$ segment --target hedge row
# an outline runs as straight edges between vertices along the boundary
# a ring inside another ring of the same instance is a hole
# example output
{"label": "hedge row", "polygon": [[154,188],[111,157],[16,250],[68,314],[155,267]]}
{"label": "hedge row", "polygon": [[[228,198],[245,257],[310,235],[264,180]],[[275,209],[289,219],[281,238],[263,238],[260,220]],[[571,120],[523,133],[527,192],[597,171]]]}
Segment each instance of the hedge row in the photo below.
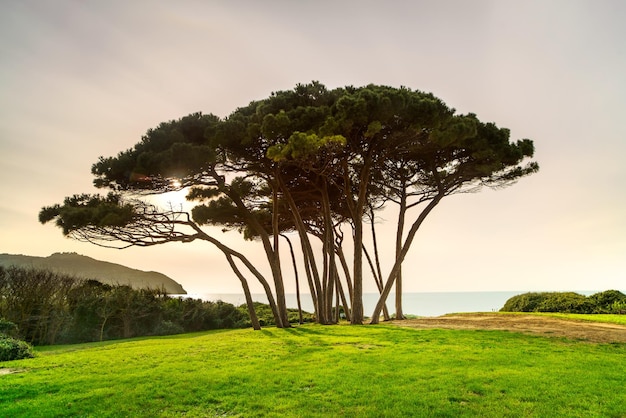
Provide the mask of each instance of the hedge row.
{"label": "hedge row", "polygon": [[573,292],[531,292],[518,295],[508,299],[500,312],[554,312],[588,314],[626,314],[626,295],[616,290],[608,290],[606,291],[597,293],[590,296],[586,296]]}

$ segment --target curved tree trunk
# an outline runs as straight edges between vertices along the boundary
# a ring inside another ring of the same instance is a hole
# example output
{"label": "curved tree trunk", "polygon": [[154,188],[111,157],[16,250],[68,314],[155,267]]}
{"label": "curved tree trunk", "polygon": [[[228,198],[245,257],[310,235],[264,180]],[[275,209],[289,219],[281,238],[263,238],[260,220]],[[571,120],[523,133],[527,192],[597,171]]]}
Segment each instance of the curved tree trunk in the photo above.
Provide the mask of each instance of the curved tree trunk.
{"label": "curved tree trunk", "polygon": [[337,282],[337,291],[342,304],[346,320],[350,321],[351,320],[350,311],[350,306],[346,298],[344,290],[339,277],[339,273],[337,269],[336,271]]}
{"label": "curved tree trunk", "polygon": [[268,299],[268,303],[273,314],[275,322],[279,323],[281,319],[278,310],[276,303],[273,296],[272,291],[267,281],[263,276],[245,256],[230,248],[223,244],[218,240],[207,234],[203,231],[194,223],[187,224],[196,231],[198,238],[210,242],[223,252],[226,256],[231,255],[239,259],[257,279],[260,282],[264,289]]}
{"label": "curved tree trunk", "polygon": [[441,193],[434,198],[420,214],[410,229],[404,244],[398,257],[397,257],[393,267],[389,275],[382,293],[379,299],[372,315],[371,324],[378,324],[380,319],[380,314],[383,306],[390,292],[391,288],[394,284],[398,272],[410,247],[416,233],[426,217],[439,202],[443,198],[443,194]]}
{"label": "curved tree trunk", "polygon": [[[269,238],[269,234],[254,215],[244,203],[239,195],[232,189],[226,186],[224,177],[220,175],[213,169],[211,173],[219,188],[224,194],[228,196],[235,205],[242,213],[250,227],[257,233],[261,240],[272,274],[276,295],[276,305],[278,312],[278,316],[276,319],[276,326],[280,328],[289,327],[285,298],[284,287],[277,248],[276,252]],[[274,205],[278,204],[274,201]]]}
{"label": "curved tree trunk", "polygon": [[300,292],[299,279],[298,271],[295,254],[293,246],[290,239],[285,235],[281,234],[288,244],[290,251],[293,266],[294,270],[294,274],[296,289],[296,294],[297,304],[299,316],[299,324],[303,324],[303,317],[302,313]]}
{"label": "curved tree trunk", "polygon": [[321,282],[314,255],[306,227],[303,221],[293,197],[287,188],[283,187],[284,191],[284,195],[287,200],[290,210],[295,222],[296,229],[298,233],[303,253],[305,267],[315,311],[316,318],[319,322],[322,309],[322,295],[323,295]]}
{"label": "curved tree trunk", "polygon": [[[289,327],[290,326],[287,309],[284,285],[280,260],[279,244],[280,240],[278,198],[277,184],[272,183],[272,229],[273,243],[271,255],[273,256],[272,261],[272,269],[275,280],[276,295],[278,302],[279,312],[281,316],[283,327]],[[278,174],[278,169],[276,169],[276,177]],[[276,271],[274,276],[274,270]]]}
{"label": "curved tree trunk", "polygon": [[340,261],[340,263],[346,279],[346,283],[348,288],[348,294],[352,296],[353,292],[352,281],[350,272],[345,255],[341,247],[337,246],[339,247],[336,247],[336,251]]}
{"label": "curved tree trunk", "polygon": [[254,305],[247,281],[238,268],[235,263],[233,259],[231,254],[224,253],[232,269],[235,273],[241,282],[244,293],[246,300],[247,307],[251,322],[254,330],[261,330],[260,322],[259,321],[254,308]]}
{"label": "curved tree trunk", "polygon": [[[378,274],[375,269],[373,263],[369,254],[367,251],[365,246],[363,246],[363,250],[371,270],[377,286],[379,293],[382,293],[383,289],[382,278]],[[385,322],[390,320],[388,309],[385,302],[383,306],[383,315]]]}

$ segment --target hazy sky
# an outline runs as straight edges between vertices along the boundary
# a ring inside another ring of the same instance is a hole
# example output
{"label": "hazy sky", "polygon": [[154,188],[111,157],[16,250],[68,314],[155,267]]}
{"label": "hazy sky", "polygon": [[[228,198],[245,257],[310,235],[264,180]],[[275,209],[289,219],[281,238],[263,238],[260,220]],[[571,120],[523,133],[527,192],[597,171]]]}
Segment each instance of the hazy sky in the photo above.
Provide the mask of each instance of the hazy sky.
{"label": "hazy sky", "polygon": [[[372,83],[430,91],[461,113],[474,112],[482,119],[510,129],[512,139],[534,139],[540,172],[505,190],[448,197],[435,209],[418,234],[405,266],[406,291],[561,290],[587,290],[626,289],[626,1],[526,1],[184,1],[54,1],[0,0],[0,252],[43,256],[70,251],[140,269],[164,272],[193,293],[240,292],[239,282],[230,271],[222,254],[207,243],[113,250],[65,239],[57,227],[37,223],[39,209],[76,193],[94,192],[90,167],[101,156],[112,156],[133,146],[150,127],[198,111],[225,116],[249,102],[316,79],[331,88]],[[394,215],[381,214],[389,241],[394,234]],[[245,253],[259,254],[258,244],[244,244]],[[240,237],[215,233],[234,244]],[[368,279],[364,290],[374,291],[374,283]]]}

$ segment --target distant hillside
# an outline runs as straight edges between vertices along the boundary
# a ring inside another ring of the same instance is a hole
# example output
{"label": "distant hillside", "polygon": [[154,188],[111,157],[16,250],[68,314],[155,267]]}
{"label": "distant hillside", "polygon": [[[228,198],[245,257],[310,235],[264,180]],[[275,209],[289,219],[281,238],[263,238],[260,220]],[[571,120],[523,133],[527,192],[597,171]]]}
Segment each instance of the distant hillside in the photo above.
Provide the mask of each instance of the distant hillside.
{"label": "distant hillside", "polygon": [[74,253],[55,253],[48,257],[42,257],[6,254],[0,254],[0,265],[5,267],[11,265],[47,269],[86,279],[94,279],[107,284],[114,284],[129,285],[134,288],[164,288],[168,294],[187,294],[180,284],[162,273],[141,271],[117,264],[98,260]]}

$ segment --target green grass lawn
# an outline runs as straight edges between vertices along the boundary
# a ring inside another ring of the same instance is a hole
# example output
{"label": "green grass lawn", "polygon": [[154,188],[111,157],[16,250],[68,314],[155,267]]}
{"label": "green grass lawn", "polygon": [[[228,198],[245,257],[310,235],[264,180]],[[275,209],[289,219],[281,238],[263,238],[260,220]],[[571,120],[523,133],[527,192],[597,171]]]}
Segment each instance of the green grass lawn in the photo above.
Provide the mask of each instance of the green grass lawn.
{"label": "green grass lawn", "polygon": [[621,325],[626,325],[626,315],[608,314],[579,314],[557,313],[533,313],[536,315],[549,316],[558,318],[576,320],[596,322],[613,323]]}
{"label": "green grass lawn", "polygon": [[0,376],[0,417],[63,417],[67,416],[132,417],[451,417],[468,416],[491,417],[626,417],[626,344],[596,344],[496,331],[420,330],[389,326],[329,326],[307,325],[289,329],[239,330],[55,347],[40,348],[36,359],[0,363],[0,367],[18,369],[23,372]]}
{"label": "green grass lawn", "polygon": [[545,312],[460,312],[458,313],[454,313],[443,315],[444,316],[473,315],[472,316],[484,314],[485,315],[491,315],[528,316],[550,317],[574,321],[595,322],[615,324],[620,325],[626,325],[626,315],[614,314],[585,314],[567,313]]}
{"label": "green grass lawn", "polygon": [[[620,325],[626,325],[626,315],[612,314],[583,314],[567,313],[545,312],[497,312],[498,315],[524,315],[537,316],[550,317],[569,320],[578,321],[609,323]],[[485,312],[485,314],[493,314],[496,312]],[[463,315],[463,313],[457,314],[448,314],[451,315]],[[474,314],[473,312],[468,314]]]}

